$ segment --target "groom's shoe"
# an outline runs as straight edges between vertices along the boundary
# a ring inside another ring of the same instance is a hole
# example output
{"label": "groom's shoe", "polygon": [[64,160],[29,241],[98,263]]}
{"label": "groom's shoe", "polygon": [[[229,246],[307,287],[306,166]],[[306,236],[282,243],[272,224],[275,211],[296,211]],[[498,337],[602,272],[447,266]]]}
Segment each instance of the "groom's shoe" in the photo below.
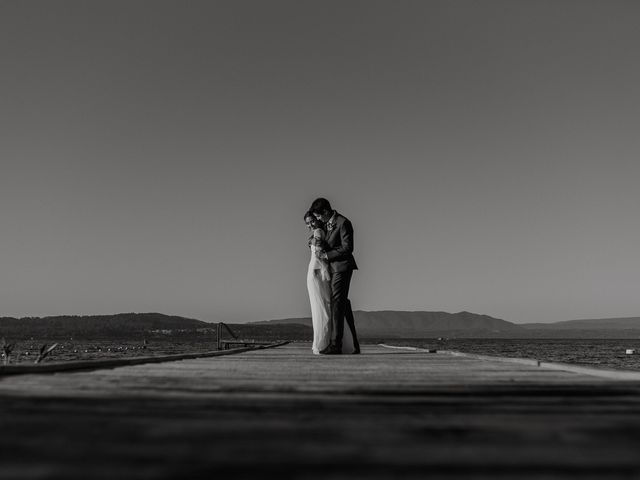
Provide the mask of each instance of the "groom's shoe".
{"label": "groom's shoe", "polygon": [[361,353],[360,348],[361,347],[357,346],[352,353],[353,354],[359,354]]}
{"label": "groom's shoe", "polygon": [[329,345],[329,346],[319,352],[321,354],[342,354],[341,349],[340,349],[334,345]]}

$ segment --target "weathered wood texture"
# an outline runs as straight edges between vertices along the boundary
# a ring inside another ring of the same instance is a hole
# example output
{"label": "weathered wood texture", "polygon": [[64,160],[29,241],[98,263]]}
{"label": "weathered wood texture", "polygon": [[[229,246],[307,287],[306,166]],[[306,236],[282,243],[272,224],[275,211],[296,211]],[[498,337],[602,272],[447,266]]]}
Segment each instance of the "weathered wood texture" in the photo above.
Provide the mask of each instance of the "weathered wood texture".
{"label": "weathered wood texture", "polygon": [[229,348],[205,352],[190,353],[119,358],[100,360],[73,361],[32,364],[25,364],[0,366],[0,378],[9,375],[48,373],[64,372],[86,370],[94,370],[153,363],[159,363],[190,359],[215,357],[242,353],[253,349],[272,348],[284,345],[289,342],[270,343],[266,342],[233,342],[243,347]]}
{"label": "weathered wood texture", "polygon": [[264,478],[270,474],[293,478],[640,478],[640,383],[616,381],[532,365],[412,351],[399,351],[364,345],[362,355],[312,356],[309,344],[292,344],[274,349],[253,351],[229,356],[83,372],[15,376],[0,379],[1,422],[0,478],[128,478]]}

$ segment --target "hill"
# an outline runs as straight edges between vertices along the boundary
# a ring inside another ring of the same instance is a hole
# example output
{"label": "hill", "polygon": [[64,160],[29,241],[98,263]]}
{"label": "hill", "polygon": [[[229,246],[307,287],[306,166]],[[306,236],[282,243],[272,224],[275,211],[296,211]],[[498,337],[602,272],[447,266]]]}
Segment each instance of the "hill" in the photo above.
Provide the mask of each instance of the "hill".
{"label": "hill", "polygon": [[583,329],[591,330],[630,329],[636,329],[640,330],[640,317],[622,317],[618,318],[583,319],[562,321],[551,323],[531,323],[521,325],[525,328],[532,329],[574,330]]}
{"label": "hill", "polygon": [[[10,340],[31,338],[42,339],[60,339],[64,338],[85,339],[114,338],[136,338],[157,337],[170,338],[174,336],[215,335],[216,325],[199,320],[177,316],[171,316],[158,313],[121,313],[112,315],[29,317],[18,318],[10,317],[0,317],[0,336]],[[312,329],[308,326],[294,324],[290,325],[279,325],[231,324],[232,331],[240,338],[259,340],[312,340]],[[225,332],[225,338],[230,338],[229,334]]]}
{"label": "hill", "polygon": [[535,323],[523,324],[522,327],[529,331],[529,336],[539,338],[640,338],[640,317],[622,317],[620,318],[580,319],[576,320],[562,321],[551,323]]}
{"label": "hill", "polygon": [[[640,317],[609,318],[574,320],[551,323],[541,323],[517,324],[489,316],[464,311],[456,313],[421,311],[386,311],[354,311],[359,335],[363,338],[375,339],[394,338],[433,338],[437,337],[466,338],[640,338]],[[157,313],[122,313],[113,315],[30,317],[0,317],[0,336],[12,340],[32,337],[42,339],[67,338],[87,339],[104,338],[140,338],[154,336],[215,334],[215,324],[194,319]],[[248,323],[231,324],[233,331],[241,338],[260,340],[274,339],[289,340],[312,340],[311,318],[304,317],[272,320]]]}
{"label": "hill", "polygon": [[126,335],[141,335],[155,332],[192,331],[203,328],[211,328],[212,325],[202,321],[178,316],[171,316],[158,313],[121,313],[112,315],[76,316],[25,317],[21,318],[7,317],[0,317],[0,335],[10,338],[20,338],[28,336],[47,338],[76,337],[80,338],[115,337]]}
{"label": "hill", "polygon": [[[464,311],[456,313],[420,311],[355,311],[354,315],[359,335],[363,337],[419,338],[444,336],[449,337],[512,337],[526,336],[529,332],[520,326],[510,322],[492,317]],[[308,316],[304,318],[293,318],[255,322],[257,324],[299,324],[311,326],[311,320]]]}

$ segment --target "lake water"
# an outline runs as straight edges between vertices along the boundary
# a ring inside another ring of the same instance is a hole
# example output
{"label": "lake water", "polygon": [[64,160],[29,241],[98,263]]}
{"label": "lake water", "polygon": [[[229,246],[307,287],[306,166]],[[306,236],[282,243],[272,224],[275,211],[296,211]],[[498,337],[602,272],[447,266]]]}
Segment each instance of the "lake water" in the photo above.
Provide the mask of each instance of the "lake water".
{"label": "lake water", "polygon": [[[440,341],[433,339],[404,339],[400,340],[387,340],[387,344],[413,346],[423,348],[434,348],[438,350],[454,350],[469,353],[507,357],[528,358],[539,360],[556,362],[611,369],[635,370],[640,371],[640,339],[451,339]],[[624,354],[627,349],[635,349],[639,354],[631,355]]]}
{"label": "lake water", "polygon": [[[625,354],[626,349],[635,349],[640,353],[640,339],[450,339],[446,340],[428,339],[376,339],[375,343],[383,342],[387,344],[446,350],[455,350],[463,352],[506,357],[529,358],[533,359],[613,369],[635,370],[640,372],[640,354],[632,355]],[[117,358],[211,351],[216,349],[215,339],[210,337],[182,338],[170,338],[150,339],[146,345],[139,340],[58,341],[58,345],[45,361],[91,360]],[[33,363],[38,354],[41,343],[33,340],[18,341],[11,357],[11,364],[22,364]],[[371,343],[374,341],[365,339],[362,343]]]}

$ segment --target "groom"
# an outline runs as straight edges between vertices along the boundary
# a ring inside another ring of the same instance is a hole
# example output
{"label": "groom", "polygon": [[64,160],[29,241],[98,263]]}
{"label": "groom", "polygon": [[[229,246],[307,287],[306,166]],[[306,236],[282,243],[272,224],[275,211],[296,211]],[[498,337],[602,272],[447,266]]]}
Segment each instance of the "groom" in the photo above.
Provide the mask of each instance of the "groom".
{"label": "groom", "polygon": [[353,354],[360,354],[360,349],[356,332],[353,313],[348,296],[353,270],[358,269],[353,254],[353,228],[351,222],[332,208],[328,200],[324,198],[318,198],[312,204],[310,210],[316,218],[325,223],[327,228],[327,235],[324,247],[318,254],[320,258],[325,260],[329,263],[331,274],[331,334],[332,338],[330,344],[319,353],[324,354],[342,354],[342,346],[345,318],[351,331],[355,350]]}

